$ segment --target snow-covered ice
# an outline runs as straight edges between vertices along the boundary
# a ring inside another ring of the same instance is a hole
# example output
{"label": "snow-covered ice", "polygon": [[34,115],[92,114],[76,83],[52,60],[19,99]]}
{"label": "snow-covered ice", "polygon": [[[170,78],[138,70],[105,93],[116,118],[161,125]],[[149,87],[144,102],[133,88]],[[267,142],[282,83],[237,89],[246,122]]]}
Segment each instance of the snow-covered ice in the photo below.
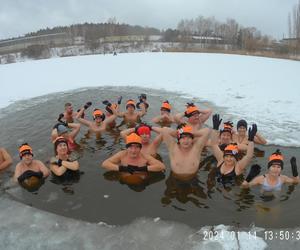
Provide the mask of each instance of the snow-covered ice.
{"label": "snow-covered ice", "polygon": [[191,96],[202,102],[210,102],[219,107],[225,108],[225,113],[220,114],[225,118],[230,117],[236,121],[241,118],[247,119],[249,123],[256,122],[260,131],[268,140],[269,144],[274,144],[288,146],[300,146],[300,117],[299,78],[300,62],[296,61],[247,56],[216,54],[192,53],[133,53],[129,54],[81,56],[76,57],[58,58],[4,65],[0,66],[2,89],[0,96],[0,107],[4,107],[15,101],[59,91],[65,91],[84,87],[107,86],[135,86],[159,89],[178,92],[185,96]]}

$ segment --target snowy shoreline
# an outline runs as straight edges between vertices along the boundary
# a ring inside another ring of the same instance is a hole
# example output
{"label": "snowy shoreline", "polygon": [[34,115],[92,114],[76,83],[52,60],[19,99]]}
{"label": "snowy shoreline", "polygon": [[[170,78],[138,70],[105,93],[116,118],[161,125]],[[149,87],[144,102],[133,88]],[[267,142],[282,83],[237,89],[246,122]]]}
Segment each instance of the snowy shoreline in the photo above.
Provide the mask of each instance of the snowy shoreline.
{"label": "snowy shoreline", "polygon": [[6,107],[10,103],[55,92],[67,91],[85,87],[108,86],[134,86],[172,91],[176,91],[184,96],[196,97],[199,103],[210,102],[217,106],[225,109],[227,113],[221,114],[225,119],[237,120],[241,118],[247,119],[249,123],[256,122],[260,131],[268,140],[269,144],[300,147],[300,132],[298,128],[300,124],[300,102],[298,95],[300,88],[297,83],[300,66],[300,62],[287,60],[245,56],[217,54],[177,53],[135,53],[137,54],[102,55],[84,56],[41,60],[0,66],[0,72],[3,84],[3,90],[0,96],[0,108]]}

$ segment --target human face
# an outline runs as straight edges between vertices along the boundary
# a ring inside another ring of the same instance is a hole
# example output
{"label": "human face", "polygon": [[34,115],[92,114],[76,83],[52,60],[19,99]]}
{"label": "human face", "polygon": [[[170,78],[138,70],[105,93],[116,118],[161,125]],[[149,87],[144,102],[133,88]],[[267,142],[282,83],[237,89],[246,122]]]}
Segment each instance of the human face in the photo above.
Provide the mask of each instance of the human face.
{"label": "human face", "polygon": [[164,109],[161,109],[161,115],[164,116],[164,115],[168,116],[170,113],[170,112]]}
{"label": "human face", "polygon": [[240,126],[237,130],[238,134],[241,136],[245,136],[247,131],[246,127],[242,126]]}
{"label": "human face", "polygon": [[131,158],[137,158],[139,156],[141,149],[140,145],[138,144],[132,144],[127,148],[128,156]]}
{"label": "human face", "polygon": [[224,161],[225,165],[230,166],[234,166],[236,162],[236,160],[234,156],[230,155],[225,155],[224,157]]}
{"label": "human face", "polygon": [[66,109],[66,113],[68,114],[72,114],[73,112],[73,107],[71,106],[67,106]]}
{"label": "human face", "polygon": [[127,110],[129,113],[133,113],[135,109],[132,105],[128,105]]}
{"label": "human face", "polygon": [[102,121],[102,116],[96,116],[95,119],[96,124],[97,123],[101,123]]}
{"label": "human face", "polygon": [[220,143],[223,144],[228,144],[230,143],[232,139],[231,134],[230,132],[224,132],[220,134]]}
{"label": "human face", "polygon": [[269,174],[273,176],[279,176],[281,172],[281,170],[282,170],[280,165],[278,164],[274,164],[270,166],[269,170]]}
{"label": "human face", "polygon": [[193,140],[191,136],[187,135],[182,135],[182,136],[179,141],[180,147],[182,147],[184,149],[188,149],[188,148],[192,147],[193,143]]}
{"label": "human face", "polygon": [[33,157],[31,154],[26,154],[22,156],[22,160],[26,165],[30,165],[32,163]]}
{"label": "human face", "polygon": [[68,152],[68,147],[66,143],[62,142],[63,143],[59,143],[57,146],[56,150],[58,155],[66,155]]}
{"label": "human face", "polygon": [[199,121],[199,119],[200,117],[198,112],[195,112],[192,116],[188,118],[189,123],[193,124],[197,124]]}
{"label": "human face", "polygon": [[144,134],[140,134],[140,136],[142,140],[142,144],[148,144],[150,140],[150,135],[145,133]]}

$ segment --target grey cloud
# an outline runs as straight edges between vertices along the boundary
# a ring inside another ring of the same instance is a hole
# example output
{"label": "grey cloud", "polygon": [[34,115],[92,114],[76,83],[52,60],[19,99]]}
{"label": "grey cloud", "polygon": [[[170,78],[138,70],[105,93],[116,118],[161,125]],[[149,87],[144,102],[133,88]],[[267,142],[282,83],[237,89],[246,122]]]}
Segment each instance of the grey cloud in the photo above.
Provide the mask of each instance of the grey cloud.
{"label": "grey cloud", "polygon": [[91,22],[103,22],[112,17],[116,17],[119,22],[156,27],[162,29],[171,28],[175,28],[180,20],[184,18],[195,18],[200,15],[207,17],[214,16],[217,20],[224,21],[228,18],[233,18],[239,23],[244,26],[255,26],[265,34],[269,34],[279,38],[287,31],[287,17],[298,0],[290,0],[286,1],[280,0],[186,0],[99,0],[24,0],[0,0],[0,39],[21,35],[38,29],[60,25],[68,25],[76,23]]}

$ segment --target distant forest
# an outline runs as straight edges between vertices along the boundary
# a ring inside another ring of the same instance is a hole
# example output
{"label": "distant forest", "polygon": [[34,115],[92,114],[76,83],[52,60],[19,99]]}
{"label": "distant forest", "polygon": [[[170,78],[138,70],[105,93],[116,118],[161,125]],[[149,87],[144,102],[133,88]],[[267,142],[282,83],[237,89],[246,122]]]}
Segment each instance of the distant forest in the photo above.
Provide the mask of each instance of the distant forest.
{"label": "distant forest", "polygon": [[82,36],[89,40],[99,39],[99,38],[108,36],[112,36],[119,35],[117,36],[142,35],[160,35],[161,33],[159,29],[139,26],[137,25],[133,26],[126,24],[121,24],[110,22],[106,23],[91,23],[77,24],[69,26],[59,26],[52,28],[41,29],[36,32],[32,32],[25,35],[25,37],[51,34],[60,33],[65,32],[63,33],[68,33],[73,36]]}

